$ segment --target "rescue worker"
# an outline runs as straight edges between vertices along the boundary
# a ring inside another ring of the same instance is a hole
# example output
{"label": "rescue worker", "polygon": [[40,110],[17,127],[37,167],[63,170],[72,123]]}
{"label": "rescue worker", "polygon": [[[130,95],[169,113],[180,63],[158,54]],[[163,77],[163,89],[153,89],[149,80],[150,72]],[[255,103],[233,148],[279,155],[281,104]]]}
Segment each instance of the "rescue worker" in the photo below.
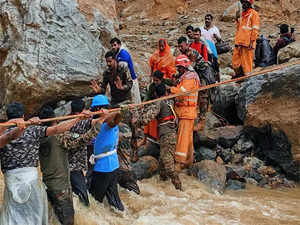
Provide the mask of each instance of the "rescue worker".
{"label": "rescue worker", "polygon": [[[89,206],[88,189],[86,183],[86,179],[83,172],[88,170],[87,161],[87,145],[96,137],[97,133],[97,129],[93,128],[100,118],[96,119],[89,118],[85,120],[81,120],[72,127],[69,132],[62,134],[57,137],[60,144],[68,151],[68,155],[70,174],[70,179],[73,192],[78,195],[80,200],[87,206]],[[84,111],[85,104],[83,100],[77,99],[72,101],[71,106],[71,114],[79,114]]]}
{"label": "rescue worker", "polygon": [[93,90],[98,94],[105,94],[108,83],[111,90],[111,104],[112,108],[115,108],[122,104],[128,104],[132,102],[131,95],[131,90],[133,83],[131,76],[127,72],[124,68],[119,65],[118,64],[113,51],[108,51],[105,55],[107,66],[108,67],[103,74],[102,80],[95,80],[91,82]]}
{"label": "rescue worker", "polygon": [[243,12],[241,17],[239,18],[237,13],[236,20],[236,27],[235,42],[235,46],[232,59],[232,66],[235,72],[235,77],[239,77],[247,74],[252,72],[253,67],[254,51],[256,47],[256,41],[259,31],[260,22],[258,13],[251,7],[255,0],[241,0]]}
{"label": "rescue worker", "polygon": [[[0,216],[0,224],[23,224],[48,225],[48,208],[46,192],[44,186],[39,180],[37,167],[39,160],[39,152],[40,142],[42,138],[65,132],[81,119],[77,118],[54,126],[43,126],[31,125],[23,132],[21,136],[7,144],[0,150],[1,166],[5,179],[4,201]],[[22,104],[16,102],[8,105],[6,112],[8,119],[14,119],[23,118],[25,110]],[[40,124],[40,118],[33,118],[29,121],[33,124]],[[6,130],[5,133],[12,131],[15,128],[11,127]]]}
{"label": "rescue worker", "polygon": [[[68,131],[63,134],[42,138],[39,153],[41,170],[43,174],[43,181],[47,187],[46,192],[47,190],[48,200],[50,201],[59,220],[62,225],[74,225],[74,216],[73,197],[70,180],[70,175],[68,155],[71,145],[73,149],[86,144],[91,138],[96,136],[97,132],[96,128],[92,128],[85,135],[78,135],[75,139],[73,134]],[[39,117],[42,119],[46,119],[54,117],[56,116],[51,106],[44,106],[39,113]],[[43,124],[44,125],[57,125],[56,121]],[[96,127],[98,121],[92,121],[93,127]],[[60,142],[64,139],[63,143]]]}
{"label": "rescue worker", "polygon": [[[180,52],[188,57],[191,62],[191,65],[199,77],[201,85],[204,86],[213,83],[215,83],[215,81],[211,80],[210,81],[208,76],[207,78],[208,73],[214,73],[213,69],[212,68],[209,63],[210,62],[206,62],[203,58],[196,50],[189,47],[188,46],[187,41],[185,37],[180,37],[178,40],[178,45]],[[199,108],[199,114],[198,118],[200,122],[204,121],[206,112],[209,110],[209,106],[211,99],[211,95],[210,90],[204,90],[199,92],[198,100]]]}
{"label": "rescue worker", "polygon": [[113,38],[110,42],[112,50],[116,55],[116,59],[118,63],[123,69],[127,71],[129,69],[133,83],[133,85],[131,91],[131,92],[133,103],[137,103],[135,104],[141,103],[141,98],[140,94],[139,85],[136,73],[135,74],[134,66],[131,55],[130,54],[126,49],[122,48],[121,40],[117,38]]}
{"label": "rescue worker", "polygon": [[[119,163],[117,151],[118,147],[119,137],[119,129],[118,125],[122,119],[122,114],[118,112],[111,114],[106,120],[102,122],[100,130],[96,138],[94,146],[94,154],[92,158],[91,156],[90,162],[93,161],[94,165],[92,176],[90,189],[89,190],[90,192],[96,200],[102,203],[106,195],[109,204],[119,210],[123,212],[124,207],[119,196],[118,191],[118,173]],[[108,103],[107,97],[102,95],[94,96],[92,107],[100,107]]]}
{"label": "rescue worker", "polygon": [[[175,156],[176,164],[176,169],[180,170],[183,168],[191,166],[193,162],[193,139],[194,121],[197,117],[197,108],[198,92],[187,94],[188,95],[176,97],[175,102],[175,111],[179,121],[177,140]],[[176,61],[175,61],[179,76],[179,84],[175,87],[171,87],[169,91],[173,94],[182,93],[200,88],[200,82],[199,77],[196,72],[188,70],[191,62],[186,55],[181,55],[176,58]]]}
{"label": "rescue worker", "polygon": [[[149,123],[152,119],[157,119],[158,123],[159,140],[160,150],[160,156],[159,160],[160,168],[160,178],[164,181],[170,178],[175,188],[179,190],[182,190],[181,182],[177,173],[175,170],[175,160],[176,138],[176,126],[175,121],[176,115],[173,107],[174,105],[173,100],[163,100],[158,102],[144,106],[140,111],[138,110],[139,117],[135,117],[132,122],[137,126],[145,125]],[[159,98],[166,95],[166,89],[165,85],[161,83],[155,87],[155,98]]]}

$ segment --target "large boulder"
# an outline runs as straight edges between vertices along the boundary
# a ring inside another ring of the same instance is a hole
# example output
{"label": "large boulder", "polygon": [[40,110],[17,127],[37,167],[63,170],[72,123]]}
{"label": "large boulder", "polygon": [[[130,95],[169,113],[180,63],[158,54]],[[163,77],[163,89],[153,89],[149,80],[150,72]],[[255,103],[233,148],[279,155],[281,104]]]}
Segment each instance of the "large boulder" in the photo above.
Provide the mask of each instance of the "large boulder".
{"label": "large boulder", "polygon": [[272,125],[272,129],[280,130],[284,132],[291,144],[293,154],[295,155],[300,153],[300,112],[299,108],[300,96],[300,65],[295,65],[284,69],[266,74],[250,78],[242,84],[242,86],[236,99],[236,103],[238,115],[241,120],[244,121],[245,125],[261,128],[268,124]]}
{"label": "large boulder", "polygon": [[211,192],[217,194],[223,194],[225,189],[226,183],[226,168],[222,165],[217,164],[215,161],[209,160],[203,160],[203,161],[193,164],[189,170],[190,174],[196,177],[201,181],[206,184]]}
{"label": "large boulder", "polygon": [[300,41],[296,41],[298,42],[294,42],[283,48],[279,50],[278,55],[278,63],[283,63],[287,62],[291,59],[298,58],[300,58]]}
{"label": "large boulder", "polygon": [[150,178],[151,177],[158,172],[159,168],[159,165],[158,160],[151,156],[144,156],[140,158],[139,159],[137,162],[132,164],[132,172],[137,180],[141,180],[146,178]]}
{"label": "large boulder", "polygon": [[13,101],[19,101],[25,104],[27,113],[31,114],[39,108],[42,104],[75,96],[85,96],[91,92],[90,81],[96,78],[103,72],[104,63],[98,59],[103,58],[104,52],[104,47],[99,43],[98,38],[90,32],[89,25],[84,17],[78,9],[78,4],[73,0],[55,1],[43,0],[1,1],[0,2],[1,12],[0,21],[3,31],[8,37],[7,42],[9,46],[0,53],[0,104],[4,105]]}
{"label": "large boulder", "polygon": [[213,111],[218,115],[224,118],[231,124],[240,124],[241,122],[237,115],[236,110],[235,103],[235,99],[238,94],[239,90],[239,85],[238,85],[234,83],[230,83],[216,88],[213,95]]}

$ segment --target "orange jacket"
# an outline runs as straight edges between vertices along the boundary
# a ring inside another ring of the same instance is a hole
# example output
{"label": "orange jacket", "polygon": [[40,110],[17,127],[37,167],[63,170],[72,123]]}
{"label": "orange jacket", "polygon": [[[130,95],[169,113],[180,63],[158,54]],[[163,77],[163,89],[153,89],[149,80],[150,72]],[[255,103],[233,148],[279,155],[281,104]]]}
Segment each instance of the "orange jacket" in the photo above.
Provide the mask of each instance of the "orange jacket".
{"label": "orange jacket", "polygon": [[250,41],[254,41],[253,46],[254,50],[256,46],[256,40],[259,33],[259,29],[260,23],[259,16],[257,12],[251,8],[245,12],[242,13],[242,17],[236,22],[236,30],[235,41],[235,45],[239,45],[247,47],[250,45]]}
{"label": "orange jacket", "polygon": [[144,127],[144,135],[145,135],[154,140],[155,141],[157,141],[159,139],[158,132],[158,120],[156,119],[154,119],[145,126]]}
{"label": "orange jacket", "polygon": [[[197,118],[197,108],[198,92],[197,92],[195,93],[194,93],[183,96],[176,97],[175,107],[175,111],[179,119],[193,119]],[[172,87],[170,92],[174,94],[186,92],[192,90],[197,89],[200,87],[200,83],[199,78],[196,72],[187,71],[185,74],[183,74],[177,87]]]}

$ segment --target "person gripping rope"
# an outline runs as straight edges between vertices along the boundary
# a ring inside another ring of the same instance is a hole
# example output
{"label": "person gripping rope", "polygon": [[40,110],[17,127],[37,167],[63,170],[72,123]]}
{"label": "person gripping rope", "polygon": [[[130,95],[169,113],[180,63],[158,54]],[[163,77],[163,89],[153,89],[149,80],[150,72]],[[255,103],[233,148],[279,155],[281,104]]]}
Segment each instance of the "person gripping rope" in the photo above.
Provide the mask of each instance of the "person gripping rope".
{"label": "person gripping rope", "polygon": [[[89,190],[90,192],[96,200],[102,203],[106,195],[109,204],[119,210],[121,211],[125,210],[123,204],[119,196],[118,189],[118,173],[119,163],[117,151],[119,139],[119,129],[118,125],[122,119],[122,114],[117,112],[111,114],[102,124],[99,132],[96,138],[94,145],[94,153],[90,159],[94,166],[92,174],[90,189]],[[91,107],[93,108],[97,107],[101,107],[109,105],[107,97],[103,95],[98,95],[94,97]]]}
{"label": "person gripping rope", "polygon": [[[193,162],[193,139],[194,121],[197,117],[197,112],[198,92],[187,94],[187,95],[176,97],[175,102],[175,111],[179,121],[177,139],[175,156],[176,164],[176,169],[181,170],[182,168],[191,166]],[[191,62],[186,55],[181,55],[176,58],[176,66],[178,71],[179,77],[179,81],[177,87],[171,87],[169,91],[173,94],[182,93],[196,89],[200,88],[200,81],[198,75],[195,71],[190,71],[189,68]]]}

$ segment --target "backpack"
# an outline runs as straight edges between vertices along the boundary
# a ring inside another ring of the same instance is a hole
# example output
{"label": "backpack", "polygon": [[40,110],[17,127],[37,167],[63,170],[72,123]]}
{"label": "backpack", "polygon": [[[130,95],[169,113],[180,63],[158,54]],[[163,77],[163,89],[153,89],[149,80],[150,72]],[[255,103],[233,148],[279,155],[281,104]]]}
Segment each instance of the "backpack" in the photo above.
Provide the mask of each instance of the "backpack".
{"label": "backpack", "polygon": [[226,42],[222,40],[223,41],[218,42],[215,44],[217,51],[218,54],[223,54],[228,52],[231,51],[232,48],[231,47],[228,42]]}
{"label": "backpack", "polygon": [[[210,64],[210,65],[217,74],[219,71],[219,67],[218,60],[211,52],[210,54],[208,50],[207,52],[208,56],[208,60]],[[203,43],[202,42],[201,51],[203,54],[203,50],[204,46],[207,46]]]}
{"label": "backpack", "polygon": [[265,38],[264,37],[262,34],[261,36],[258,40],[257,38],[257,45],[255,51],[255,66],[258,67],[266,67],[275,64],[275,59],[274,55],[273,50],[269,42],[271,42]]}
{"label": "backpack", "polygon": [[288,38],[290,37],[282,36],[284,37],[280,37],[285,41],[285,43],[284,47],[288,45],[293,42],[294,42],[294,39],[292,38]]}

